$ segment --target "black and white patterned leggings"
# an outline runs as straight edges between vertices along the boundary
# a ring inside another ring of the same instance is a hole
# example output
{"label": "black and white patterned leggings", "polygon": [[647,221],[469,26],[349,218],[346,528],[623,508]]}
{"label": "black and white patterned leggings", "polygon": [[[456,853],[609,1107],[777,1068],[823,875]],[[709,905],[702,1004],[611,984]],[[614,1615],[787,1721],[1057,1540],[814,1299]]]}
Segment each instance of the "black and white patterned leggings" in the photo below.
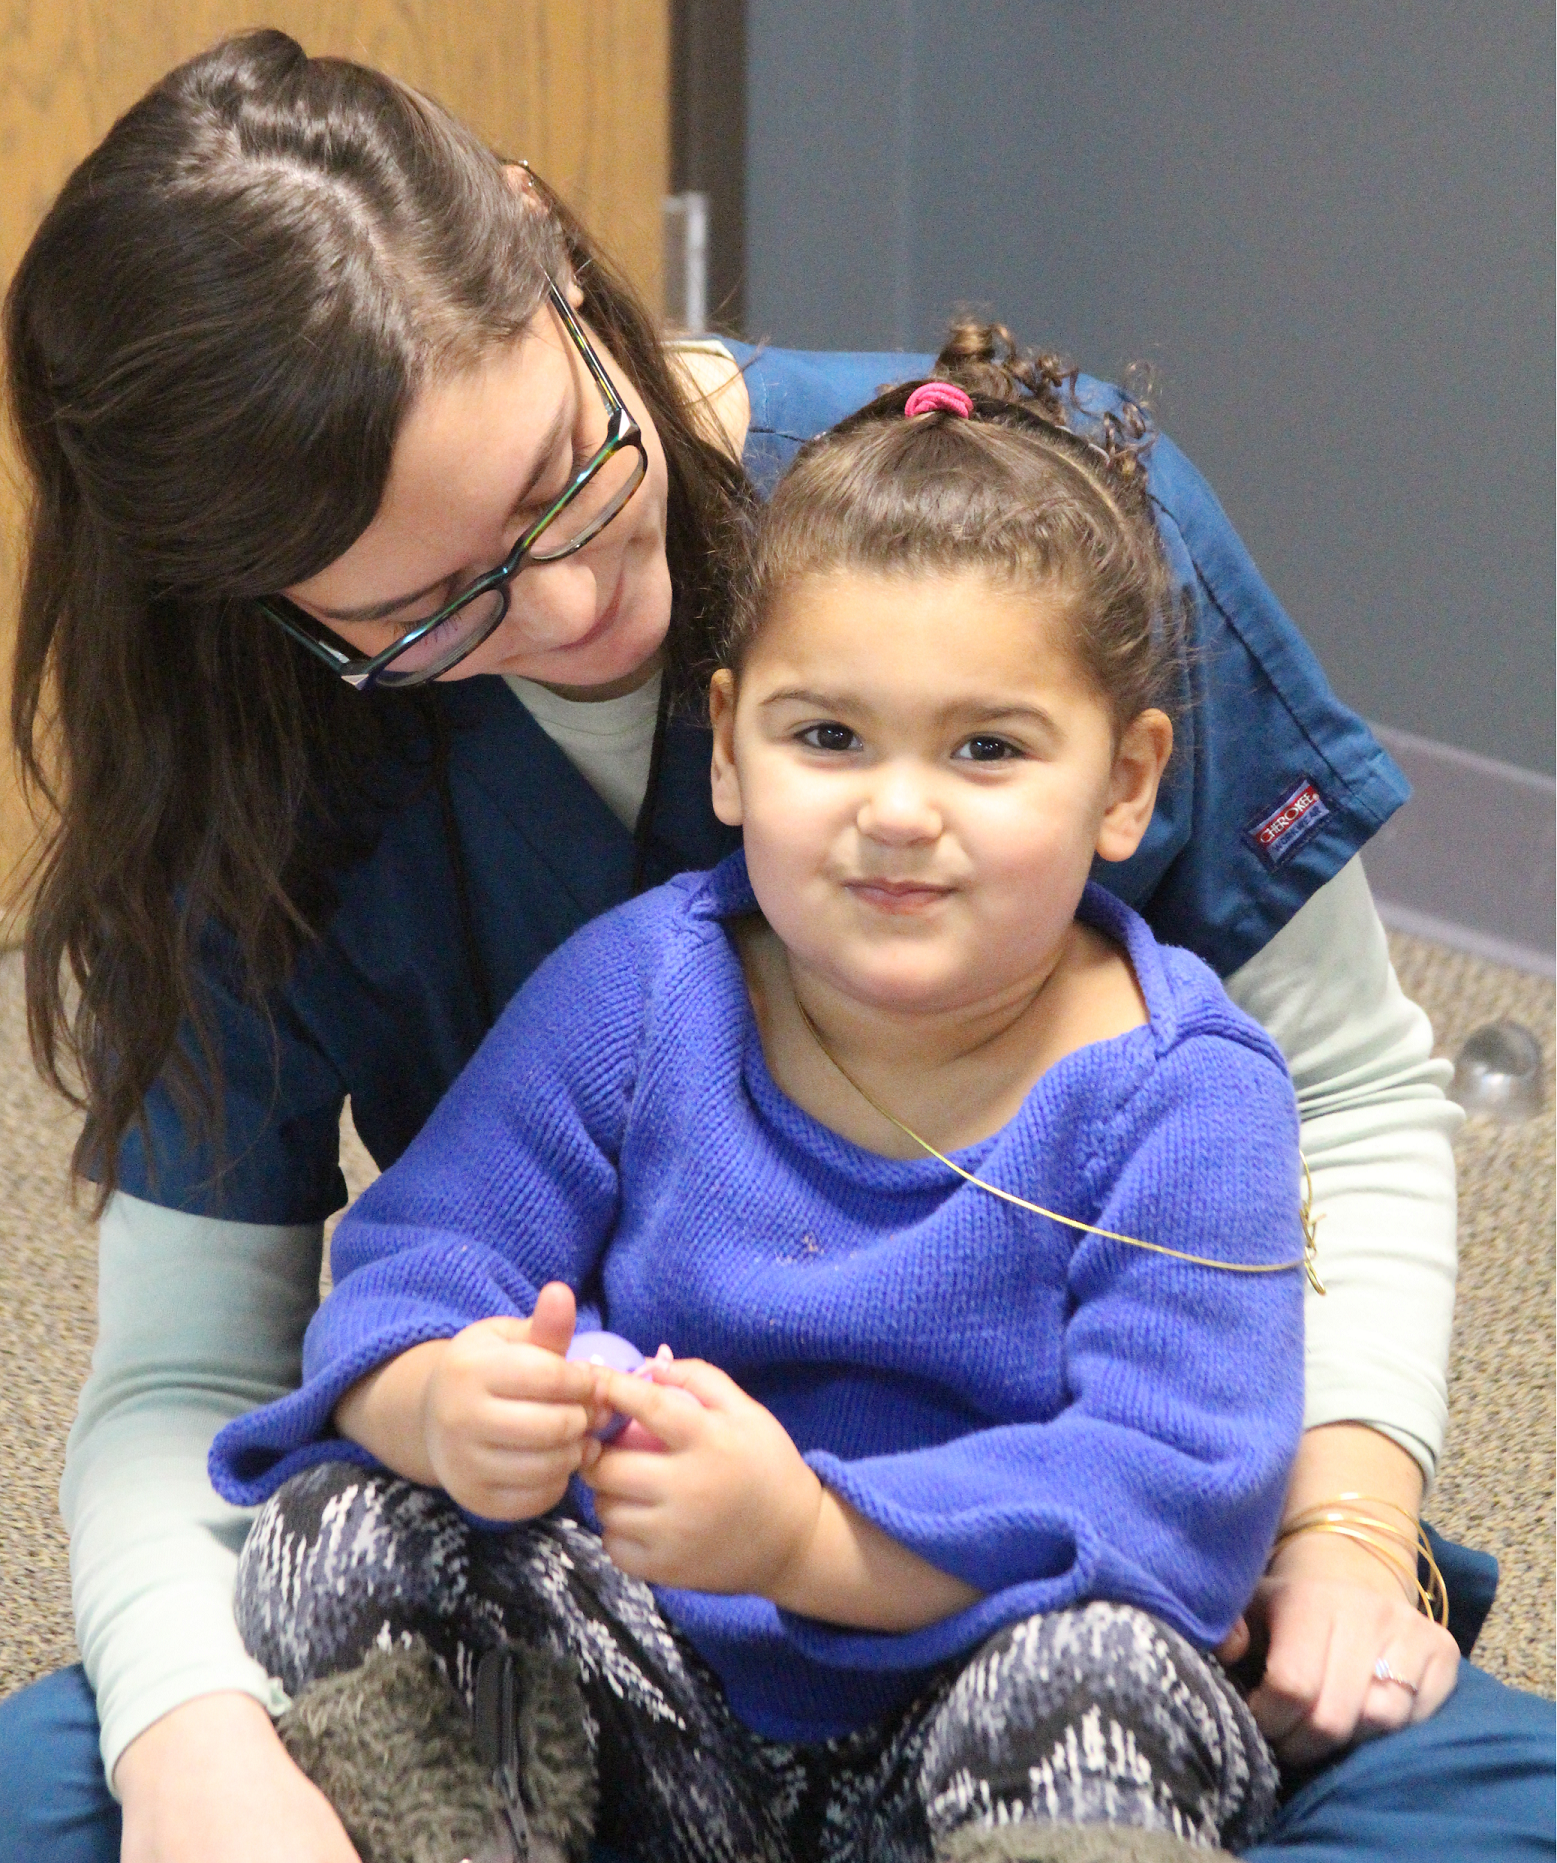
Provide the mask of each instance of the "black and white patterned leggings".
{"label": "black and white patterned leggings", "polygon": [[621,1574],[586,1528],[555,1515],[503,1532],[474,1531],[442,1493],[343,1463],[324,1463],[293,1479],[261,1510],[242,1553],[237,1592],[238,1621],[248,1650],[292,1693],[412,1634],[425,1639],[468,1704],[481,1654],[504,1638],[564,1655],[580,1677],[601,1788],[600,1841],[643,1863],[920,1863],[956,1848],[959,1831],[1026,1820],[1127,1825],[1235,1850],[1255,1840],[1272,1812],[1277,1784],[1274,1763],[1243,1702],[1216,1664],[1142,1610],[1100,1602],[1017,1621],[939,1673],[910,1705],[855,1733],[812,1745],[788,1745],[752,1733],[732,1714],[716,1676],[659,1611],[650,1588]]}

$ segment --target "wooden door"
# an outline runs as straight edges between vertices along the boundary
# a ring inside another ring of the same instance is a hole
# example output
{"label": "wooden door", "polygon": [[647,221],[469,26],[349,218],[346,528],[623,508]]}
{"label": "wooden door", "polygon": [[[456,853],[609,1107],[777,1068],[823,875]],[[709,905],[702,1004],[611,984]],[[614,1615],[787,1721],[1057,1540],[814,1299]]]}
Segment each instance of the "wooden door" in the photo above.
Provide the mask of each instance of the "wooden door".
{"label": "wooden door", "polygon": [[[231,31],[254,25],[277,26],[295,36],[311,54],[341,54],[381,68],[435,96],[503,152],[528,160],[569,202],[654,304],[661,303],[660,203],[668,184],[668,0],[338,0],[54,0],[54,5],[13,8],[0,25],[0,279],[8,281],[33,231],[68,174],[127,107],[167,70]],[[20,491],[8,439],[0,463],[0,702],[8,718],[10,643],[14,631]],[[12,904],[37,830],[24,808],[10,758],[0,758],[0,880]]]}

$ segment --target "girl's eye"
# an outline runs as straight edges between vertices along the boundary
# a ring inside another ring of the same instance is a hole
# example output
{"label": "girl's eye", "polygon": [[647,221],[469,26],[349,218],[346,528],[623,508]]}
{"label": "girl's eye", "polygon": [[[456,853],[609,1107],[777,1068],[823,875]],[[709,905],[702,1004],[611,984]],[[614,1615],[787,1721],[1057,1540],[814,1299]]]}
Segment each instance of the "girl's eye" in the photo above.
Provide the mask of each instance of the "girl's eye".
{"label": "girl's eye", "polygon": [[805,728],[798,735],[798,741],[809,748],[832,753],[847,752],[861,747],[861,741],[849,727],[836,722],[825,722]]}
{"label": "girl's eye", "polygon": [[953,755],[958,759],[980,762],[993,762],[1017,758],[1023,753],[1008,741],[991,735],[978,735],[964,742]]}

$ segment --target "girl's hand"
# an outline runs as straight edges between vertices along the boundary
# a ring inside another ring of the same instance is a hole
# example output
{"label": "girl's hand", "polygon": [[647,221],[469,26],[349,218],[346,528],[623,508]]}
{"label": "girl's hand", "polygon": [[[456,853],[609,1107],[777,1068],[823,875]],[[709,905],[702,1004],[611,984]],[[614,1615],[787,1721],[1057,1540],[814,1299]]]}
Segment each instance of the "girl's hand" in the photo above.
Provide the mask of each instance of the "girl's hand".
{"label": "girl's hand", "polygon": [[612,1372],[601,1375],[600,1400],[641,1425],[664,1445],[663,1452],[607,1447],[584,1473],[594,1493],[607,1553],[627,1575],[660,1584],[713,1592],[773,1595],[789,1570],[804,1559],[822,1507],[823,1488],[776,1417],[742,1391],[725,1373],[698,1359],[653,1363],[652,1382]]}
{"label": "girl's hand", "polygon": [[191,1700],[155,1722],[124,1751],[114,1773],[123,1801],[122,1863],[359,1863],[358,1855],[329,1802],[290,1760],[264,1707],[245,1694],[221,1693]]}
{"label": "girl's hand", "polygon": [[[1301,1769],[1313,1766],[1333,1751],[1431,1717],[1454,1690],[1460,1653],[1449,1633],[1406,1603],[1400,1584],[1371,1556],[1333,1536],[1307,1534],[1284,1547],[1241,1620],[1217,1652],[1225,1661],[1239,1661],[1255,1637],[1269,1642],[1263,1678],[1248,1698],[1251,1711],[1285,1767]],[[1380,1680],[1374,1670],[1380,1658],[1400,1681]]]}
{"label": "girl's hand", "polygon": [[422,1431],[428,1464],[435,1480],[461,1506],[490,1520],[532,1519],[558,1504],[572,1475],[597,1457],[600,1448],[589,1433],[598,1419],[595,1368],[568,1363],[565,1356],[576,1318],[573,1294],[562,1283],[544,1287],[529,1321],[501,1317],[474,1323],[442,1345],[428,1372],[422,1404]]}
{"label": "girl's hand", "polygon": [[504,1316],[474,1323],[453,1337],[413,1346],[370,1373],[343,1396],[334,1413],[338,1429],[397,1473],[422,1484],[440,1486],[465,1509],[491,1520],[521,1520],[543,1514],[561,1499],[571,1475],[596,1457],[599,1447],[587,1432],[599,1422],[595,1368],[566,1361],[576,1315],[573,1293],[563,1283],[544,1286],[529,1321]]}

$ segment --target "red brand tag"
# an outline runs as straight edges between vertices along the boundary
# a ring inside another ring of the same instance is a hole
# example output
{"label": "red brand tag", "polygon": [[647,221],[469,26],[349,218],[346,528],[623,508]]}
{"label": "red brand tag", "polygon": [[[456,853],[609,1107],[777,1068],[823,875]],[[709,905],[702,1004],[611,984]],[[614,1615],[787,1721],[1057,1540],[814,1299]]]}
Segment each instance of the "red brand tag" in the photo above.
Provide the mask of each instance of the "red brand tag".
{"label": "red brand tag", "polygon": [[1249,825],[1244,831],[1244,837],[1273,870],[1280,866],[1303,846],[1330,812],[1316,784],[1305,777],[1274,809]]}

